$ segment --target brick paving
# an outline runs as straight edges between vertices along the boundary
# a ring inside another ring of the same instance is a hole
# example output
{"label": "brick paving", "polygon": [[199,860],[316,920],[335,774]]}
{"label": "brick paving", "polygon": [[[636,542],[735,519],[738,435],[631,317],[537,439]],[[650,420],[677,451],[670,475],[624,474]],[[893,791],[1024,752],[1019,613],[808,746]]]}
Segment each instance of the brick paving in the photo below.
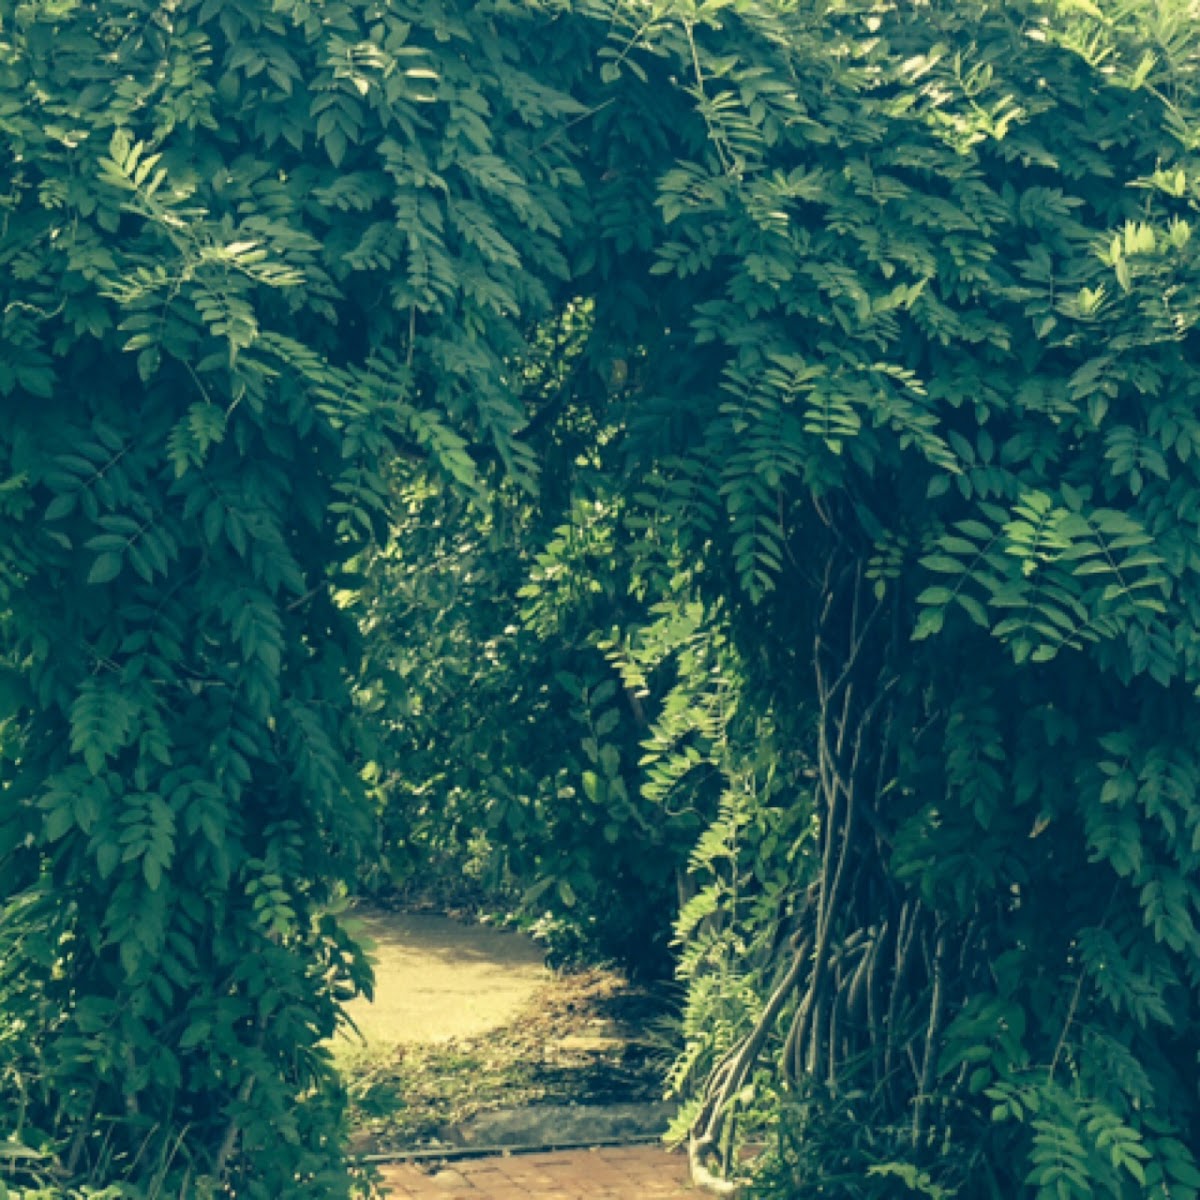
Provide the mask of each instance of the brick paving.
{"label": "brick paving", "polygon": [[438,1166],[407,1164],[386,1166],[381,1171],[383,1192],[391,1200],[595,1200],[700,1200],[705,1194],[690,1185],[686,1155],[669,1153],[657,1146],[632,1146],[463,1160]]}

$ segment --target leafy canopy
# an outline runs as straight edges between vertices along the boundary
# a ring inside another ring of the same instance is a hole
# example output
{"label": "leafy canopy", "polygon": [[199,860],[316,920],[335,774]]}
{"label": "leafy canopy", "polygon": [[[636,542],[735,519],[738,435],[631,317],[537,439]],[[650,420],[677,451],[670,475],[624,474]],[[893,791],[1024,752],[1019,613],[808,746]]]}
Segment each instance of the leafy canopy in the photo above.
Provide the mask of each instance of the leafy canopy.
{"label": "leafy canopy", "polygon": [[[574,813],[636,864],[641,822],[664,847],[658,887],[690,848],[679,933],[689,1044],[676,1072],[698,1163],[731,1162],[738,1128],[768,1136],[764,1188],[884,1195],[1193,1197],[1197,1190],[1197,823],[1196,388],[1197,24],[1187,3],[588,2],[478,5],[185,1],[170,8],[39,1],[0,7],[1,255],[0,626],[4,660],[0,1084],[19,1144],[57,1154],[74,1177],[267,1196],[344,1194],[336,1090],[321,1041],[337,1024],[337,1000],[368,977],[329,903],[370,833],[350,697],[362,657],[359,623],[331,594],[386,595],[388,578],[424,579],[445,545],[486,577],[451,599],[448,645],[493,647],[498,663],[464,672],[493,706],[514,697],[521,736],[481,741],[457,715],[445,743],[429,737],[445,683],[403,628],[372,661],[416,663],[415,720],[371,680],[359,698],[384,706],[380,752],[418,745],[404,785],[479,787],[445,752],[499,745],[494,811],[522,880],[567,906],[605,864],[571,834]],[[437,615],[420,595],[398,618],[429,629]],[[560,754],[561,704],[561,686],[580,727]],[[513,634],[483,612],[508,587]]]}

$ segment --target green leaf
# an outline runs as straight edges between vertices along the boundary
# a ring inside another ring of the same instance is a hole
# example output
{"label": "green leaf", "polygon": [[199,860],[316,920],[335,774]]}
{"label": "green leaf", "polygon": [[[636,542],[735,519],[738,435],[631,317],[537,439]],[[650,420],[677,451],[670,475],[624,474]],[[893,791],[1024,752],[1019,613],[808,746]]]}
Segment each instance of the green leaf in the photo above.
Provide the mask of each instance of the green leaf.
{"label": "green leaf", "polygon": [[924,608],[920,613],[911,640],[919,641],[938,633],[942,630],[944,623],[944,608],[938,607]]}
{"label": "green leaf", "polygon": [[123,559],[121,555],[111,551],[99,555],[94,561],[87,578],[88,584],[101,584],[114,580],[121,572]]}
{"label": "green leaf", "polygon": [[962,574],[967,572],[967,566],[959,560],[943,555],[931,555],[920,558],[920,564],[928,570],[940,573],[955,574]]}
{"label": "green leaf", "polygon": [[77,506],[78,497],[75,491],[58,495],[48,504],[44,513],[44,518],[47,522],[58,520],[71,514]]}
{"label": "green leaf", "polygon": [[990,621],[986,609],[976,598],[964,592],[959,592],[955,597],[960,606],[965,610],[976,625],[986,629],[990,627]]}
{"label": "green leaf", "polygon": [[945,605],[954,599],[955,594],[951,589],[939,586],[927,588],[918,595],[917,600],[918,604],[933,605]]}

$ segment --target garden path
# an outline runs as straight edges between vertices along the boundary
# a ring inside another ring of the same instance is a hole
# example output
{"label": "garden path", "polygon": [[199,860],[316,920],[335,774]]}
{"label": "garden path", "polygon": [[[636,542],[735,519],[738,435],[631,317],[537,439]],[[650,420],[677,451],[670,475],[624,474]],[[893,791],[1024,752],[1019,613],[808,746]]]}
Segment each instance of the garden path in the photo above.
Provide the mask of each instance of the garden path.
{"label": "garden path", "polygon": [[412,1164],[387,1167],[382,1171],[384,1192],[392,1200],[699,1200],[704,1195],[688,1183],[687,1157],[652,1146],[631,1146],[591,1150],[475,1159],[429,1171]]}
{"label": "garden path", "polygon": [[528,937],[482,925],[468,925],[447,917],[421,914],[359,913],[352,923],[358,935],[374,943],[375,973],[375,1001],[359,998],[347,1004],[347,1011],[358,1026],[369,1048],[383,1049],[406,1043],[428,1043],[475,1036],[499,1028],[511,1021],[550,978],[541,949]]}
{"label": "garden path", "polygon": [[[357,916],[358,934],[374,943],[376,985],[374,1002],[359,999],[347,1006],[369,1050],[471,1037],[501,1028],[515,1018],[550,977],[538,946],[520,935],[432,915],[369,913]],[[696,1200],[699,1194],[688,1183],[687,1159],[654,1146],[639,1145],[561,1152],[484,1157],[437,1165],[397,1164],[380,1167],[382,1194],[392,1200],[624,1200]]]}

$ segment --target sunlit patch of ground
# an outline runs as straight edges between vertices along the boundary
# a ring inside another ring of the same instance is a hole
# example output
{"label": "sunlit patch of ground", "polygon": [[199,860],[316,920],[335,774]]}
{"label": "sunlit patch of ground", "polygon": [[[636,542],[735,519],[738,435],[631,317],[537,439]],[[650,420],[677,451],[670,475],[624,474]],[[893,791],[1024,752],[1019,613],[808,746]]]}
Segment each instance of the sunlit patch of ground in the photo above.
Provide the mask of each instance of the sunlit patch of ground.
{"label": "sunlit patch of ground", "polygon": [[426,1044],[479,1035],[508,1024],[551,977],[538,946],[525,936],[483,925],[472,925],[435,915],[375,912],[357,915],[352,923],[358,936],[374,944],[375,1001],[359,998],[346,1007],[362,1036],[344,1032],[334,1049],[340,1064],[387,1053],[399,1045]]}
{"label": "sunlit patch of ground", "polygon": [[548,978],[502,1028],[427,1044],[408,1044],[382,1053],[376,1048],[341,1053],[352,1102],[353,1147],[365,1153],[438,1145],[450,1129],[483,1112],[545,1104],[603,1104],[660,1099],[662,1071],[670,1053],[663,998],[632,987],[617,971],[592,970]]}

